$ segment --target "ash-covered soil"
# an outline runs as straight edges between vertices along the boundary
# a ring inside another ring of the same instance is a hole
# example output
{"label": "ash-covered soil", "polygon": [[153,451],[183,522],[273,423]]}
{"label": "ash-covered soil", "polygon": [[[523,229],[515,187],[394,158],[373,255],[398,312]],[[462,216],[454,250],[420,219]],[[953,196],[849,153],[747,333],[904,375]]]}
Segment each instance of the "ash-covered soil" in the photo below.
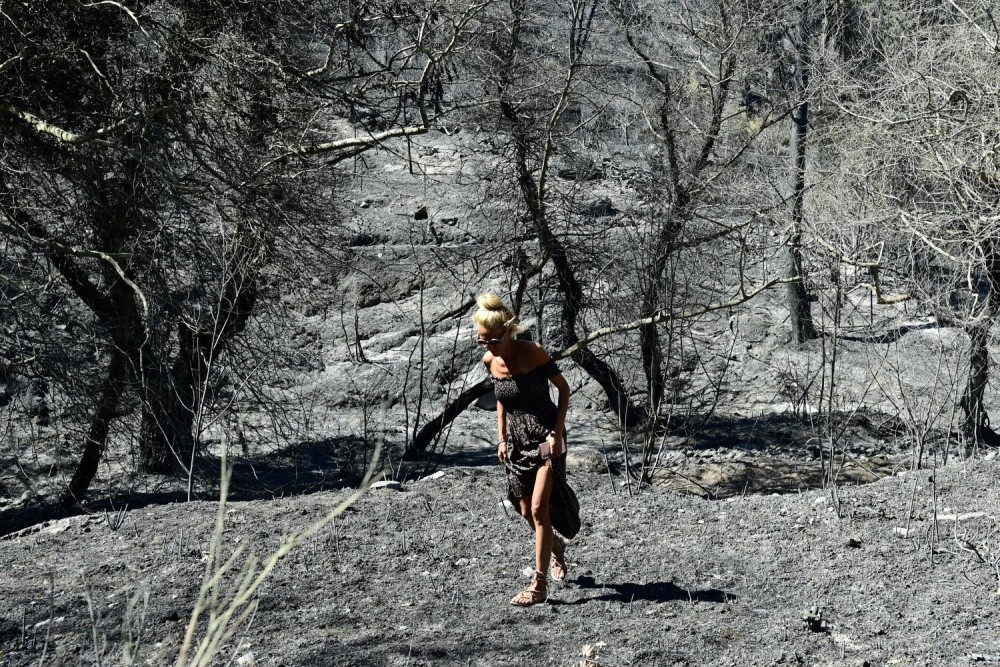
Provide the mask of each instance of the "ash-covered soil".
{"label": "ash-covered soil", "polygon": [[[570,471],[584,510],[584,529],[568,550],[571,571],[566,585],[553,584],[550,603],[523,610],[508,605],[509,597],[526,584],[533,544],[525,523],[504,506],[501,470],[492,466],[455,467],[396,489],[374,489],[333,524],[283,560],[259,594],[259,607],[243,631],[225,646],[217,664],[260,665],[579,665],[588,646],[590,665],[951,665],[995,661],[1000,653],[998,493],[1000,465],[993,461],[956,461],[935,471],[901,472],[871,484],[789,494],[708,499],[657,487],[630,496],[616,474]],[[132,510],[115,532],[102,517],[64,519],[0,540],[0,665],[121,664],[129,620],[141,642],[136,664],[172,665],[202,577],[217,504],[197,502]],[[235,502],[228,506],[225,553],[241,543],[263,558],[290,532],[304,528],[330,510],[346,493],[325,492],[270,501]],[[125,612],[136,591],[148,591],[144,623]]]}

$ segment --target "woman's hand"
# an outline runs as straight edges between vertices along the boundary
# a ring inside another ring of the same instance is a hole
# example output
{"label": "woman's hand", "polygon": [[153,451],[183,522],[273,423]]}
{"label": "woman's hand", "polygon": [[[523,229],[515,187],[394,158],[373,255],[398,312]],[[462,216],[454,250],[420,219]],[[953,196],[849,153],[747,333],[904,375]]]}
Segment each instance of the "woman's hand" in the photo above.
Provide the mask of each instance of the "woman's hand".
{"label": "woman's hand", "polygon": [[506,463],[507,459],[507,445],[506,441],[501,441],[498,445],[497,456],[501,463]]}
{"label": "woman's hand", "polygon": [[550,446],[551,458],[556,458],[562,455],[566,452],[565,444],[561,433],[552,431],[547,435],[547,440]]}

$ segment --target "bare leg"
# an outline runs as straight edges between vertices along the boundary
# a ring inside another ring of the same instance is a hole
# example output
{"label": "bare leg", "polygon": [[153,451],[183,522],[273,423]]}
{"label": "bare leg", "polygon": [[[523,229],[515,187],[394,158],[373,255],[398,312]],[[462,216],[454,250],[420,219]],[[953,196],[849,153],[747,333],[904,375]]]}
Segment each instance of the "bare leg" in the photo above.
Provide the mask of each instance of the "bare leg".
{"label": "bare leg", "polygon": [[531,502],[529,523],[535,528],[536,541],[536,572],[547,572],[551,556],[553,537],[549,508],[550,498],[553,486],[552,470],[545,464],[538,469]]}
{"label": "bare leg", "polygon": [[553,483],[551,472],[548,466],[543,466],[537,473],[533,494],[529,497],[522,497],[519,502],[521,513],[535,532],[536,566],[531,585],[512,599],[511,603],[518,606],[529,606],[547,600],[547,571],[552,551],[553,535],[549,510],[549,504]]}
{"label": "bare leg", "polygon": [[520,514],[524,517],[533,533],[535,532],[535,525],[531,510],[532,496],[523,496],[520,498],[519,507]]}
{"label": "bare leg", "polygon": [[[552,570],[553,578],[559,581],[565,580],[567,568],[564,554],[565,544],[552,531],[552,536],[551,549],[552,557],[555,561],[552,565]],[[519,513],[524,517],[533,533],[537,532],[535,523],[532,513],[532,496],[524,496],[519,499]],[[551,495],[551,489],[548,494]],[[549,478],[551,481],[551,473]]]}

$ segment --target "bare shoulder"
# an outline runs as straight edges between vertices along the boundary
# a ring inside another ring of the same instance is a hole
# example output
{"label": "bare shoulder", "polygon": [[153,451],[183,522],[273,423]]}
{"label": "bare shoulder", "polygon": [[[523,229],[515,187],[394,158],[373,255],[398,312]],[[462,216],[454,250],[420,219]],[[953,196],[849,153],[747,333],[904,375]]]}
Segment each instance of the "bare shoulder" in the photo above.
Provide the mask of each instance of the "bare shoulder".
{"label": "bare shoulder", "polygon": [[525,341],[532,359],[536,365],[540,365],[546,363],[551,360],[551,356],[540,343],[533,341]]}

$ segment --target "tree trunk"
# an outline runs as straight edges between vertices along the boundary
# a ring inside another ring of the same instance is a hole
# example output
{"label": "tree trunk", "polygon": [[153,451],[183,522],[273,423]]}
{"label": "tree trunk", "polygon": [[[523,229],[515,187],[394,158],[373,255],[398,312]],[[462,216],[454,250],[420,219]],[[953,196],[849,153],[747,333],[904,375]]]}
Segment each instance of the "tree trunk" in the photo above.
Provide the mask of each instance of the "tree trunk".
{"label": "tree trunk", "polygon": [[78,504],[86,494],[97,471],[100,460],[105,450],[112,420],[117,412],[121,397],[128,385],[129,377],[130,355],[138,325],[134,297],[129,288],[120,282],[116,289],[122,311],[117,318],[107,373],[93,415],[82,454],[69,484],[59,501],[64,507]]}
{"label": "tree trunk", "polygon": [[[674,252],[677,239],[681,226],[678,221],[688,200],[686,193],[678,183],[673,186],[675,196],[666,219],[662,222],[645,277],[646,281],[640,308],[640,316],[649,317],[662,307],[662,294],[661,283],[670,259]],[[649,392],[647,415],[658,415],[665,392],[664,358],[660,343],[658,324],[650,324],[640,328],[640,349]]]}
{"label": "tree trunk", "polygon": [[989,358],[988,345],[991,320],[966,327],[966,331],[970,339],[970,366],[968,380],[961,401],[961,406],[965,415],[963,430],[966,436],[971,442],[995,447],[1000,446],[1000,436],[991,428],[988,414],[984,404],[984,395],[989,379]]}
{"label": "tree trunk", "polygon": [[987,292],[984,305],[985,311],[983,318],[964,328],[970,339],[969,365],[969,375],[960,404],[965,415],[962,431],[971,442],[1000,448],[1000,436],[991,427],[988,413],[984,404],[984,396],[989,380],[990,357],[988,347],[990,330],[1000,308],[1000,246],[997,241],[990,239],[984,243],[984,276]]}
{"label": "tree trunk", "polygon": [[[630,44],[644,60],[651,76],[660,83],[662,97],[659,107],[660,135],[665,154],[662,185],[657,195],[667,199],[668,212],[660,222],[655,243],[646,272],[646,284],[640,306],[641,316],[649,317],[662,307],[662,282],[664,273],[677,249],[677,243],[692,202],[692,193],[698,189],[699,179],[712,162],[713,151],[721,131],[736,60],[731,54],[721,62],[725,73],[719,80],[713,99],[712,110],[701,147],[689,162],[684,160],[676,139],[675,106],[676,101],[670,73],[662,70],[627,36]],[[649,393],[646,409],[647,418],[658,414],[665,393],[664,358],[660,343],[658,325],[654,323],[640,327],[640,346]]]}
{"label": "tree trunk", "polygon": [[[648,401],[648,414],[653,415],[658,414],[664,392],[663,354],[660,346],[658,324],[650,324],[640,328],[640,349],[644,373],[647,379],[649,396]],[[647,317],[653,314],[658,308],[660,298],[659,281],[657,270],[651,267],[647,275],[648,283],[643,293],[640,315]]]}
{"label": "tree trunk", "polygon": [[787,277],[795,279],[787,285],[787,296],[790,315],[793,341],[798,344],[816,337],[817,333],[811,315],[809,296],[805,286],[801,248],[802,232],[804,221],[803,203],[805,187],[806,159],[806,147],[808,127],[808,103],[807,99],[810,70],[809,45],[811,30],[810,1],[804,0],[800,8],[800,18],[795,41],[795,92],[800,102],[793,112],[789,148],[792,169],[790,179],[791,201],[791,226],[786,246]]}
{"label": "tree trunk", "polygon": [[[620,426],[631,427],[640,423],[644,417],[643,412],[632,404],[624,384],[613,368],[589,349],[584,348],[575,352],[571,357],[575,363],[600,385],[608,399],[610,408],[617,416]],[[583,292],[567,256],[564,246],[555,237],[550,237],[547,242],[550,252],[551,260],[556,271],[560,291],[563,297],[560,324],[560,347],[570,347],[580,340],[576,330],[577,320],[582,306]]]}
{"label": "tree trunk", "polygon": [[[69,280],[76,293],[98,313],[103,312],[114,325],[108,370],[94,412],[81,456],[70,482],[61,499],[61,503],[66,506],[81,502],[97,472],[100,459],[106,447],[112,421],[133,373],[132,365],[140,356],[143,325],[137,307],[136,294],[128,283],[105,263],[101,267],[105,279],[110,286],[107,298],[67,260],[61,259],[61,271]],[[104,225],[96,225],[98,245],[107,252],[115,253],[121,251],[130,232],[129,222],[135,193],[134,182],[139,181],[140,165],[135,159],[128,159],[121,180],[110,179],[103,182],[104,188],[95,193],[97,216],[110,211]],[[130,272],[127,264],[124,271]]]}
{"label": "tree trunk", "polygon": [[143,407],[140,442],[140,470],[146,473],[173,474],[189,464],[195,445],[193,429],[194,415],[194,375],[190,364],[198,363],[193,348],[193,334],[183,322],[178,325],[179,345],[178,355],[169,372],[165,373],[159,368],[150,368],[145,376],[144,392],[146,399]]}
{"label": "tree trunk", "polygon": [[[144,472],[171,474],[190,466],[198,445],[195,421],[197,412],[208,398],[204,393],[207,388],[207,379],[212,370],[211,365],[225,351],[228,344],[243,331],[255,306],[258,294],[254,275],[256,270],[254,262],[248,259],[237,259],[236,269],[226,283],[213,324],[195,332],[184,320],[178,323],[178,351],[168,373],[156,366],[156,360],[145,370],[144,404],[141,430],[140,465]],[[248,255],[247,246],[255,247],[256,240],[240,237],[236,246]],[[250,233],[241,227],[237,234]]]}

